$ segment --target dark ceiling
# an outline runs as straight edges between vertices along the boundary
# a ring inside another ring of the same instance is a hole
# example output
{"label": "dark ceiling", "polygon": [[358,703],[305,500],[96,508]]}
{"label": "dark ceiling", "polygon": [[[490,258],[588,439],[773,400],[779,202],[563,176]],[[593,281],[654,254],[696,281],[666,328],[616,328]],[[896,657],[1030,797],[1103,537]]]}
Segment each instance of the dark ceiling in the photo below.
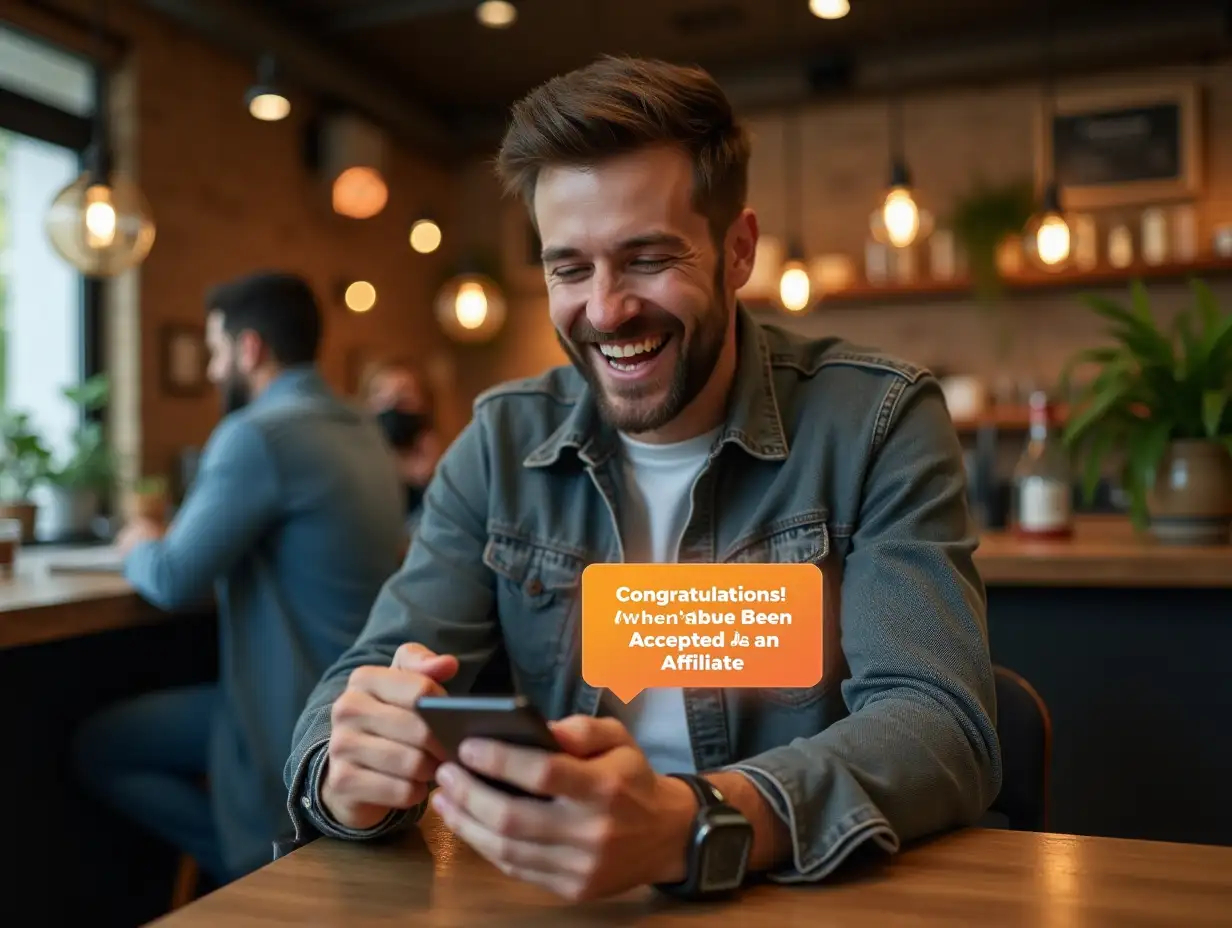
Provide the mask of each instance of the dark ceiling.
{"label": "dark ceiling", "polygon": [[[1047,0],[850,0],[851,12],[839,21],[822,21],[809,13],[807,0],[517,0],[520,16],[510,28],[496,30],[479,25],[474,14],[477,0],[142,0],[148,5],[174,16],[251,55],[287,36],[300,69],[295,79],[343,88],[358,96],[361,82],[377,104],[371,107],[412,126],[431,125],[443,138],[485,145],[515,99],[543,81],[605,53],[626,53],[700,64],[740,92],[743,106],[783,104],[798,96],[883,89],[870,75],[884,68],[891,54],[908,89],[945,81],[969,84],[1039,75]],[[1059,66],[1073,70],[1148,63],[1152,59],[1186,60],[1226,49],[1232,0],[1053,0]]]}
{"label": "dark ceiling", "polygon": [[[515,98],[555,74],[580,65],[600,53],[627,53],[693,62],[720,71],[781,58],[852,54],[883,49],[896,35],[902,46],[1043,33],[1045,4],[1039,0],[850,0],[851,13],[839,21],[823,21],[810,14],[806,0],[520,0],[517,23],[507,29],[486,29],[475,20],[473,0],[302,0],[289,4],[284,0],[283,9],[295,8],[297,21],[359,60],[378,68],[426,105],[441,113],[507,107]],[[1053,0],[1064,22],[1105,22],[1110,26],[1128,17],[1154,13],[1162,19],[1173,16],[1180,7],[1211,5],[1178,0]]]}

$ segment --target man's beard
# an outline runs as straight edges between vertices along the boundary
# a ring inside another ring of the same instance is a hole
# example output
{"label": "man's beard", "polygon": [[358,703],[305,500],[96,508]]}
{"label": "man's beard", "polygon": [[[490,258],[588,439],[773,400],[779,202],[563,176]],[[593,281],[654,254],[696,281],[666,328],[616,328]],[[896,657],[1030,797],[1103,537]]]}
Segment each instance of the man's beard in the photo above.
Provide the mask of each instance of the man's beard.
{"label": "man's beard", "polygon": [[236,368],[232,366],[225,379],[220,386],[221,399],[224,416],[243,408],[251,402],[251,390],[248,384]]}
{"label": "man's beard", "polygon": [[[599,333],[582,314],[572,326],[567,337],[557,330],[558,341],[575,366],[587,380],[595,394],[600,415],[612,427],[627,434],[645,433],[664,427],[682,413],[704,388],[713,374],[723,349],[730,318],[729,306],[723,296],[723,267],[716,271],[711,307],[698,320],[697,327],[686,343],[684,326],[677,317],[652,307],[610,333]],[[590,347],[599,343],[625,341],[663,333],[676,340],[677,355],[664,401],[638,408],[639,401],[644,402],[657,386],[629,385],[614,402],[596,366],[605,363]]]}

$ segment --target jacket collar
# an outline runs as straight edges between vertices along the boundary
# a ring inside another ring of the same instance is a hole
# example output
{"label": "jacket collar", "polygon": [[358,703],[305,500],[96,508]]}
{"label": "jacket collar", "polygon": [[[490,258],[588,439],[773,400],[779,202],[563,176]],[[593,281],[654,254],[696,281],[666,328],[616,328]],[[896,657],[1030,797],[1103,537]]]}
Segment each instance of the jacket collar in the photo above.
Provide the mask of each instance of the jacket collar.
{"label": "jacket collar", "polygon": [[[763,329],[742,304],[737,302],[737,365],[723,430],[714,451],[727,444],[736,445],[752,456],[765,460],[783,460],[788,456],[789,445],[783,425],[774,388],[770,349]],[[586,383],[572,412],[557,431],[523,460],[525,467],[547,467],[559,461],[566,451],[572,451],[583,464],[592,467],[602,464],[618,447],[617,434],[600,417],[593,392]]]}
{"label": "jacket collar", "polygon": [[276,376],[262,393],[253,400],[253,405],[275,402],[297,395],[318,395],[328,390],[315,365],[308,364],[287,367]]}

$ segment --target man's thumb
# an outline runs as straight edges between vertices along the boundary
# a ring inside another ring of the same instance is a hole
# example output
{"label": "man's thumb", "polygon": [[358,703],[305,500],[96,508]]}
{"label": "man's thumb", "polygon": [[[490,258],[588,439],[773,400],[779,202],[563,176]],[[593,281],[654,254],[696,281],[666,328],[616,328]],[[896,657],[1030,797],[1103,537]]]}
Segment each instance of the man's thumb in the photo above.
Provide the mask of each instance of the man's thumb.
{"label": "man's thumb", "polygon": [[446,682],[457,673],[459,666],[457,658],[451,655],[439,655],[420,645],[414,644],[405,644],[398,649],[392,663],[392,668],[420,673],[440,683]]}

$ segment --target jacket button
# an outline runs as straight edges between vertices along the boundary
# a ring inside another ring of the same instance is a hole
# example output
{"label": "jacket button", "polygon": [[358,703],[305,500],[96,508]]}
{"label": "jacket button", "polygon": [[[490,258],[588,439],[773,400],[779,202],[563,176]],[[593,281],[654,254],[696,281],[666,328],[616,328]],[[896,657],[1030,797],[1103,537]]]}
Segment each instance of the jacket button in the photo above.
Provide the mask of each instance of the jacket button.
{"label": "jacket button", "polygon": [[528,595],[537,596],[543,592],[543,583],[537,578],[532,578],[525,583],[525,590]]}

